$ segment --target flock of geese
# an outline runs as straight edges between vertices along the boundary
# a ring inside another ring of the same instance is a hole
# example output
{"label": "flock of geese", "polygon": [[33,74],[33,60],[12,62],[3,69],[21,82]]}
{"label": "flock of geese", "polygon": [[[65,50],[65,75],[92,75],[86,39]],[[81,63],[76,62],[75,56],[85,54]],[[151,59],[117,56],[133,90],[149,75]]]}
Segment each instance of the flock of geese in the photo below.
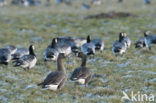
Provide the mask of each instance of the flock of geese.
{"label": "flock of geese", "polygon": [[[66,70],[63,64],[62,59],[64,59],[68,57],[73,53],[74,53],[76,57],[81,58],[82,63],[81,63],[80,67],[75,68],[70,78],[71,80],[85,85],[85,88],[87,85],[92,77],[92,73],[89,68],[88,69],[86,65],[87,61],[87,56],[92,55],[94,55],[96,51],[101,51],[101,53],[104,49],[104,44],[102,40],[98,38],[92,39],[91,38],[89,34],[86,38],[76,37],[60,37],[54,38],[52,39],[52,43],[46,48],[43,54],[43,57],[44,61],[57,61],[57,70],[53,72],[52,72],[46,77],[42,83],[38,84],[40,86],[45,89],[48,89],[56,91],[57,89],[61,89],[62,85],[63,86],[67,79],[66,72]],[[37,60],[36,56],[34,52],[34,46],[32,45],[29,46],[29,49],[25,48],[17,48],[13,45],[9,45],[2,48],[0,48],[0,63],[3,64],[8,65],[8,63],[12,60],[13,60],[14,66],[19,66],[23,68],[27,68],[29,69],[33,68],[36,64]],[[119,39],[114,42],[113,44],[112,51],[114,55],[123,55],[131,45],[131,41],[127,34],[123,32],[122,31],[119,35]],[[151,34],[151,32],[147,31],[145,32],[144,33],[144,37],[140,38],[135,44],[136,49],[137,48],[147,48],[151,49],[151,44],[156,44],[156,35]]]}

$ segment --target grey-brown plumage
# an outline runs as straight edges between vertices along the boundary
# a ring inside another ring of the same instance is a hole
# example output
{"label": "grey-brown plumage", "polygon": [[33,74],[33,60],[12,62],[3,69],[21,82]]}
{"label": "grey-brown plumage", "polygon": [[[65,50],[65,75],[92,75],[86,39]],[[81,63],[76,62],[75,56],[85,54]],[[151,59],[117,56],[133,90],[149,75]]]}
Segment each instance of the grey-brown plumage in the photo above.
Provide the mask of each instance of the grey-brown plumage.
{"label": "grey-brown plumage", "polygon": [[89,68],[86,67],[87,57],[86,55],[81,52],[79,52],[78,54],[78,58],[79,56],[82,60],[82,63],[80,67],[76,68],[73,72],[70,79],[73,81],[76,81],[80,83],[81,84],[85,84],[85,88],[86,86],[89,82],[91,80],[92,74]]}
{"label": "grey-brown plumage", "polygon": [[56,91],[57,89],[61,89],[61,88],[64,84],[67,79],[66,72],[66,71],[62,62],[62,58],[63,60],[66,56],[65,57],[64,53],[60,53],[57,60],[57,70],[53,72],[50,73],[45,79],[42,83],[41,83],[37,85],[42,85],[42,88],[48,89]]}

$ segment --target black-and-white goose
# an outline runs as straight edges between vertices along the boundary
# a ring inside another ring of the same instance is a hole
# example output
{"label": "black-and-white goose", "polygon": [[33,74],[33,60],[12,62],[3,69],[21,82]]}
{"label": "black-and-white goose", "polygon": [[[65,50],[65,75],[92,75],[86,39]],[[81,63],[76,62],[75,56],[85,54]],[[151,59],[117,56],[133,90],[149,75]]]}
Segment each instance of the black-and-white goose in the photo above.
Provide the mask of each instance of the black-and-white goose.
{"label": "black-and-white goose", "polygon": [[145,39],[146,38],[143,37],[139,38],[139,39],[135,44],[135,48],[142,48],[146,47],[145,40]]}
{"label": "black-and-white goose", "polygon": [[116,40],[113,45],[112,50],[113,54],[116,55],[120,54],[121,55],[126,52],[127,48],[127,46],[126,42],[123,42],[123,39],[124,37],[122,33],[120,33],[119,36],[119,40]]}
{"label": "black-and-white goose", "polygon": [[125,42],[127,46],[127,48],[130,48],[131,44],[131,41],[129,37],[127,37],[127,34],[123,32],[122,32],[119,34],[123,36],[123,38],[122,42]]}
{"label": "black-and-white goose", "polygon": [[65,45],[64,44],[71,46],[72,52],[77,53],[79,48],[85,43],[87,42],[86,39],[78,37],[58,37],[57,40],[58,41],[58,45],[63,45],[61,44]]}
{"label": "black-and-white goose", "polygon": [[8,46],[3,47],[9,50],[11,54],[14,54],[16,52],[17,48],[15,46],[11,45],[6,45]]}
{"label": "black-and-white goose", "polygon": [[1,48],[0,51],[0,63],[3,64],[8,65],[8,63],[11,59],[11,53],[9,49],[5,48]]}
{"label": "black-and-white goose", "polygon": [[84,54],[89,55],[94,55],[95,53],[95,46],[91,41],[89,34],[87,37],[87,43],[86,43],[81,46],[81,50]]}
{"label": "black-and-white goose", "polygon": [[72,74],[70,79],[73,81],[76,81],[80,83],[81,84],[85,84],[85,88],[91,79],[92,75],[92,74],[89,68],[86,67],[87,57],[87,55],[86,55],[81,52],[79,52],[78,54],[78,58],[79,56],[82,60],[81,66],[75,69]]}
{"label": "black-and-white goose", "polygon": [[145,43],[146,47],[150,49],[151,49],[151,44],[156,44],[156,35],[152,34],[150,31],[146,31],[145,33],[144,31]]}
{"label": "black-and-white goose", "polygon": [[16,52],[13,54],[12,55],[12,59],[16,59],[15,60],[20,58],[25,55],[28,55],[29,53],[29,49],[25,48],[17,48]]}
{"label": "black-and-white goose", "polygon": [[49,89],[55,91],[58,89],[62,89],[61,88],[64,84],[67,79],[66,72],[66,68],[65,70],[64,66],[62,62],[62,59],[66,58],[65,54],[64,53],[60,53],[57,60],[57,70],[55,71],[50,73],[45,79],[42,83],[38,84],[39,86],[42,85],[42,88]]}
{"label": "black-and-white goose", "polygon": [[94,38],[96,39],[91,40],[91,44],[92,42],[95,46],[95,50],[98,50],[103,51],[104,47],[104,44],[102,40],[98,38]]}
{"label": "black-and-white goose", "polygon": [[21,67],[30,69],[36,65],[37,60],[36,56],[34,52],[34,46],[32,45],[30,45],[29,50],[29,54],[27,55],[22,56],[21,58],[15,61],[15,66],[21,66]]}
{"label": "black-and-white goose", "polygon": [[59,45],[57,44],[57,40],[55,37],[52,41],[51,45],[48,46],[46,50],[45,49],[43,56],[44,54],[44,59],[45,61],[49,61],[53,60],[56,61],[58,57],[59,53],[64,53],[66,55],[70,55],[71,53],[71,47],[65,44],[63,45]]}

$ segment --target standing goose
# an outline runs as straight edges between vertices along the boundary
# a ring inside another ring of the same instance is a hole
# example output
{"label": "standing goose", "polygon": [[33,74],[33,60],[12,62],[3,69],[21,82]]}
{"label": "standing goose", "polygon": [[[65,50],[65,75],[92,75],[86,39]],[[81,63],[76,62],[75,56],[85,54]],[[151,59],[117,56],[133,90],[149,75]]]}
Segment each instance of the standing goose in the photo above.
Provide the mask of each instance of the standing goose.
{"label": "standing goose", "polygon": [[113,45],[112,50],[112,51],[114,55],[120,54],[121,55],[126,52],[127,48],[127,46],[126,42],[123,42],[123,39],[124,37],[122,33],[120,33],[119,36],[119,40],[116,40]]}
{"label": "standing goose", "polygon": [[64,53],[60,53],[57,60],[57,70],[55,71],[50,73],[45,79],[42,83],[38,84],[39,86],[42,85],[42,88],[49,89],[55,91],[58,89],[62,89],[61,88],[64,84],[67,79],[66,72],[66,68],[65,70],[64,66],[62,62],[62,58],[63,59],[66,57]]}
{"label": "standing goose", "polygon": [[75,69],[72,74],[70,79],[73,81],[76,81],[80,83],[81,84],[85,84],[85,88],[91,79],[92,75],[92,74],[90,70],[86,67],[87,57],[86,55],[81,52],[79,52],[78,55],[78,57],[82,59],[82,61],[81,66]]}
{"label": "standing goose", "polygon": [[81,50],[84,54],[89,55],[94,55],[95,53],[95,45],[91,42],[90,37],[88,34],[87,39],[87,43],[86,43],[81,46]]}
{"label": "standing goose", "polygon": [[54,38],[52,41],[51,45],[49,45],[46,49],[43,54],[44,58],[43,56],[44,60],[45,61],[57,60],[57,58],[59,54],[59,52],[55,49],[57,41],[58,40]]}
{"label": "standing goose", "polygon": [[21,66],[21,67],[30,69],[35,66],[35,65],[37,61],[36,54],[35,56],[34,50],[34,46],[32,45],[30,45],[29,50],[29,54],[27,55],[22,56],[22,57],[14,62],[16,63],[15,66]]}
{"label": "standing goose", "polygon": [[69,55],[71,52],[71,47],[67,45],[63,44],[65,45],[59,45],[57,44],[57,40],[55,37],[52,41],[51,45],[48,46],[43,55],[44,55],[44,60],[47,61],[53,60],[56,61],[58,57],[59,53],[64,53],[65,55]]}
{"label": "standing goose", "polygon": [[0,51],[0,63],[3,64],[8,65],[8,63],[11,59],[11,53],[9,49],[5,48],[1,48]]}
{"label": "standing goose", "polygon": [[156,44],[156,35],[150,33],[152,32],[148,31],[145,31],[144,34],[145,40],[145,44],[147,48],[151,49],[151,44]]}
{"label": "standing goose", "polygon": [[19,59],[20,58],[25,55],[28,55],[29,53],[29,49],[25,48],[17,48],[16,52],[13,54],[12,55],[12,59],[15,60]]}
{"label": "standing goose", "polygon": [[131,44],[131,42],[130,38],[128,38],[126,33],[123,32],[119,34],[123,36],[123,40],[122,41],[126,43],[127,48],[130,48]]}

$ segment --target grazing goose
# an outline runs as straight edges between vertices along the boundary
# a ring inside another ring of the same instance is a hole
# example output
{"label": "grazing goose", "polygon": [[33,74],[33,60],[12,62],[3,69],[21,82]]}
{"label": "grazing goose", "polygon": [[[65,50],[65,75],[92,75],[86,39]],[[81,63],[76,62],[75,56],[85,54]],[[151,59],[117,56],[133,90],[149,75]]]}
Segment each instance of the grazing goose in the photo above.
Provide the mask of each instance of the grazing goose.
{"label": "grazing goose", "polygon": [[16,51],[18,49],[14,46],[12,45],[8,45],[3,48],[9,49],[8,50],[12,53],[10,54],[14,54]]}
{"label": "grazing goose", "polygon": [[59,45],[57,44],[57,40],[55,37],[52,41],[51,45],[48,46],[43,55],[44,55],[44,60],[47,61],[55,60],[53,61],[57,60],[59,53],[65,53],[65,55],[69,55],[71,52],[71,47],[67,45]]}
{"label": "grazing goose", "polygon": [[145,42],[146,48],[147,46],[150,50],[151,48],[151,44],[156,44],[156,35],[152,34],[151,33],[150,31],[146,31],[145,33],[144,31]]}
{"label": "grazing goose", "polygon": [[126,33],[123,32],[119,34],[122,36],[123,36],[123,40],[122,41],[126,43],[128,49],[129,47],[130,49],[131,44],[131,40],[128,38]]}
{"label": "grazing goose", "polygon": [[12,55],[12,59],[15,60],[20,58],[25,55],[28,55],[29,54],[29,50],[26,48],[17,48],[16,52],[13,54]]}
{"label": "grazing goose", "polygon": [[95,45],[91,42],[90,37],[88,34],[87,39],[87,43],[86,43],[81,46],[81,50],[84,54],[89,55],[94,55],[95,53]]}
{"label": "grazing goose", "polygon": [[98,50],[103,51],[104,47],[104,44],[102,40],[100,39],[96,38],[92,40],[91,43],[93,43],[95,46],[95,50]]}
{"label": "grazing goose", "polygon": [[142,48],[146,47],[145,42],[145,38],[143,36],[142,38],[138,38],[140,39],[135,43],[135,48]]}
{"label": "grazing goose", "polygon": [[122,33],[120,33],[119,36],[119,40],[116,40],[113,45],[112,50],[113,54],[115,55],[120,54],[121,55],[126,52],[127,48],[127,46],[126,42],[123,42],[123,38],[124,38]]}
{"label": "grazing goose", "polygon": [[35,66],[35,65],[37,61],[36,54],[35,56],[34,50],[34,46],[32,45],[30,45],[29,50],[29,54],[27,55],[22,56],[22,57],[14,62],[16,63],[15,66],[21,66],[21,67],[30,69]]}
{"label": "grazing goose", "polygon": [[8,63],[11,59],[11,53],[9,49],[5,48],[1,48],[0,51],[0,63],[3,64],[8,65]]}
{"label": "grazing goose", "polygon": [[57,40],[59,45],[63,45],[61,44],[65,45],[64,44],[71,46],[72,52],[77,53],[79,48],[85,43],[87,42],[86,39],[78,37],[58,37]]}
{"label": "grazing goose", "polygon": [[72,74],[70,79],[73,81],[76,81],[80,83],[81,84],[85,84],[85,88],[91,79],[92,75],[92,74],[90,70],[86,67],[87,57],[87,55],[86,55],[81,52],[79,52],[78,55],[78,57],[82,59],[82,61],[81,66],[75,69]]}
{"label": "grazing goose", "polygon": [[42,88],[49,89],[55,91],[58,89],[62,89],[61,88],[64,84],[67,79],[66,72],[66,68],[65,70],[64,66],[62,62],[62,59],[66,58],[65,54],[64,53],[60,53],[57,60],[57,71],[51,72],[45,79],[42,83],[38,84],[39,86],[42,85]]}

